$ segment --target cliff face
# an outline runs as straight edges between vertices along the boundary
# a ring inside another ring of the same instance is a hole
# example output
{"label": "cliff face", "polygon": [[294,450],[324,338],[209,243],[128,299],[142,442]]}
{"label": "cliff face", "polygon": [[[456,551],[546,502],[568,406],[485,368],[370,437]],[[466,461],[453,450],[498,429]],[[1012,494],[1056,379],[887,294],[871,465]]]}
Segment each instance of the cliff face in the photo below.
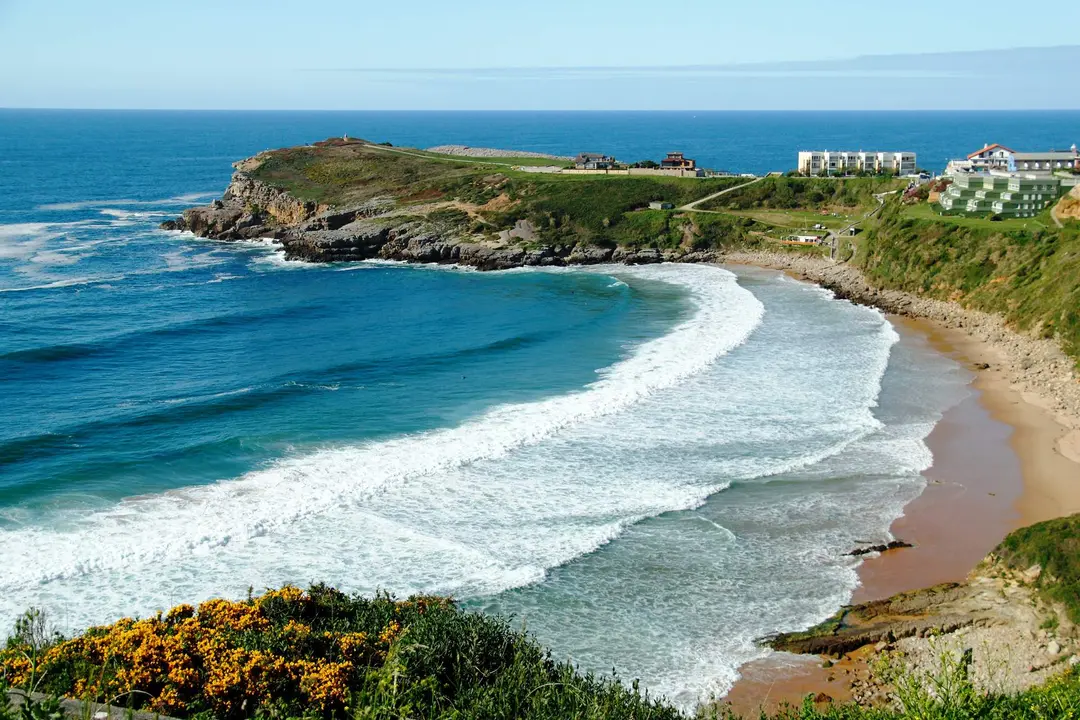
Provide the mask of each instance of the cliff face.
{"label": "cliff face", "polygon": [[254,180],[245,172],[237,171],[222,198],[214,201],[208,206],[189,209],[184,212],[182,218],[161,224],[164,229],[189,230],[202,237],[224,240],[238,240],[267,236],[280,237],[284,228],[299,224],[316,214],[319,210],[314,203],[304,203],[292,197],[284,191]]}
{"label": "cliff face", "polygon": [[206,206],[187,209],[180,218],[161,224],[167,230],[188,230],[201,237],[229,241],[270,237],[281,242],[288,258],[318,262],[333,262],[383,259],[422,263],[457,263],[488,271],[525,266],[554,266],[609,263],[640,264],[673,261],[707,261],[715,258],[713,253],[673,250],[613,248],[596,245],[549,245],[525,242],[508,229],[497,242],[468,232],[463,226],[444,223],[427,216],[398,209],[392,198],[378,198],[343,209],[297,200],[287,192],[253,178],[248,173],[254,158],[237,164],[238,169],[223,197]]}

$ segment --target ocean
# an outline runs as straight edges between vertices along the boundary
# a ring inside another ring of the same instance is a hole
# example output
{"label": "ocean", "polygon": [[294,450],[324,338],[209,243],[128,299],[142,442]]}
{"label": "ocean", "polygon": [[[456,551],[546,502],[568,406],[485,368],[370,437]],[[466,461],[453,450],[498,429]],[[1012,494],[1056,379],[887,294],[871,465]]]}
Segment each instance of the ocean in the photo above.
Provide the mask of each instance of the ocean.
{"label": "ocean", "polygon": [[482,273],[455,268],[383,264],[313,265],[289,261],[269,242],[221,243],[156,229],[160,221],[222,193],[234,161],[262,149],[340,134],[421,146],[456,143],[569,153],[586,148],[644,157],[678,147],[706,163],[745,171],[787,167],[800,144],[880,145],[953,156],[990,139],[1032,148],[1066,143],[1077,114],[982,114],[965,130],[957,118],[905,114],[281,113],[0,112],[0,629],[30,606],[42,607],[64,632],[216,596],[242,597],[252,588],[323,581],[353,592],[449,593],[471,610],[503,613],[581,669],[618,673],[686,707],[728,689],[740,663],[763,655],[754,639],[821,620],[848,600],[857,583],[857,561],[843,555],[861,541],[885,539],[890,524],[925,485],[921,473],[932,461],[924,440],[945,411],[967,395],[968,372],[912,336],[901,337],[883,315],[770,271],[704,266],[600,267]]}

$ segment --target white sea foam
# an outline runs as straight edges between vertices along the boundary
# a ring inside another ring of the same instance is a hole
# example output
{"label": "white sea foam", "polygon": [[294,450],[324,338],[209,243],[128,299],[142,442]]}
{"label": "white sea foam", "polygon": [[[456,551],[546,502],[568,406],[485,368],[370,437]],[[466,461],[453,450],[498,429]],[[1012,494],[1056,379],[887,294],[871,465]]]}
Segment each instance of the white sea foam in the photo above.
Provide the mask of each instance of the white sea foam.
{"label": "white sea foam", "polygon": [[162,404],[171,405],[198,403],[250,393],[255,387],[245,387],[232,390],[199,395],[165,399],[158,401]]}
{"label": "white sea foam", "polygon": [[252,264],[254,267],[261,271],[303,270],[322,269],[321,265],[301,260],[288,259],[284,250],[275,250],[275,251],[260,255],[253,259]]}
{"label": "white sea foam", "polygon": [[[160,569],[193,557],[250,551],[256,541],[301,528],[342,507],[362,508],[375,494],[480,461],[503,457],[521,447],[536,444],[585,421],[615,414],[696,374],[746,339],[760,320],[762,308],[750,293],[740,289],[729,272],[709,267],[656,267],[628,271],[638,277],[676,282],[693,290],[697,309],[695,315],[662,338],[640,345],[632,355],[608,369],[585,391],[528,404],[497,407],[460,427],[366,445],[336,448],[283,460],[270,467],[235,480],[133,500],[83,518],[73,519],[67,532],[32,527],[0,533],[0,552],[7,559],[0,573],[4,613],[14,612],[45,587],[56,597],[104,577],[124,576],[152,566]],[[584,553],[613,536],[621,526],[652,511],[647,501],[639,509],[563,543],[565,553]],[[490,591],[498,590],[502,584],[535,580],[544,570],[543,564],[530,568],[502,569],[480,584]],[[665,510],[701,501],[702,491],[676,487],[663,492]],[[87,613],[82,622],[118,611],[89,599],[78,604]],[[132,597],[120,605],[146,611],[156,599]],[[558,553],[555,564],[571,558]]]}
{"label": "white sea foam", "polygon": [[71,211],[83,209],[120,205],[137,206],[172,205],[180,205],[191,204],[203,199],[215,196],[218,192],[203,192],[199,193],[190,193],[168,198],[145,201],[141,201],[130,199],[89,200],[85,201],[46,204],[38,206],[36,210],[49,211]]}
{"label": "white sea foam", "polygon": [[233,280],[242,279],[241,276],[225,273],[223,274],[217,274],[213,279],[206,281],[205,285],[206,284],[217,284]]}
{"label": "white sea foam", "polygon": [[165,211],[136,211],[111,208],[107,208],[99,211],[101,215],[116,218],[120,220],[133,220],[138,219],[142,220],[166,217],[172,217],[176,213]]}
{"label": "white sea foam", "polygon": [[124,276],[111,276],[107,277],[82,277],[61,279],[46,283],[28,286],[0,288],[0,293],[6,293],[23,292],[61,288],[88,285],[93,285],[121,280]]}

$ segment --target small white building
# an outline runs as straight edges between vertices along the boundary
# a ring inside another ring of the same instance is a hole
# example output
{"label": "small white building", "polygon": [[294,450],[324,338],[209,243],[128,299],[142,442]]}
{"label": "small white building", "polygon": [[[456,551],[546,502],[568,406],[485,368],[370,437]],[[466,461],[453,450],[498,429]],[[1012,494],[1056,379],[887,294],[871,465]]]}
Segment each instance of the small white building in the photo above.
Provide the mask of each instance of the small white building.
{"label": "small white building", "polygon": [[982,149],[968,155],[967,162],[971,171],[976,172],[995,170],[1010,171],[1015,153],[1013,149],[996,143],[986,145]]}
{"label": "small white building", "polygon": [[825,151],[799,151],[798,156],[798,172],[808,176],[826,175],[842,175],[860,172],[877,173],[890,173],[902,175],[913,175],[917,168],[916,154],[912,152]]}

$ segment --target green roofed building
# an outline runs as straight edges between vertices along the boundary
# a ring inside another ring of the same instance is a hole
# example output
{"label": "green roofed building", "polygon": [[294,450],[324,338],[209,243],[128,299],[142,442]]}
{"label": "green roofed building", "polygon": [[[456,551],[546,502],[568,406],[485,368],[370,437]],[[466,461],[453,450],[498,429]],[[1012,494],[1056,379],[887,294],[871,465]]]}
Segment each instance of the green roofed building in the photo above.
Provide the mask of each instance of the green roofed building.
{"label": "green roofed building", "polygon": [[1058,198],[1059,179],[1051,177],[1028,177],[1017,175],[957,175],[946,191],[941,195],[940,204],[943,212],[972,215],[996,214],[1005,217],[1033,217]]}

